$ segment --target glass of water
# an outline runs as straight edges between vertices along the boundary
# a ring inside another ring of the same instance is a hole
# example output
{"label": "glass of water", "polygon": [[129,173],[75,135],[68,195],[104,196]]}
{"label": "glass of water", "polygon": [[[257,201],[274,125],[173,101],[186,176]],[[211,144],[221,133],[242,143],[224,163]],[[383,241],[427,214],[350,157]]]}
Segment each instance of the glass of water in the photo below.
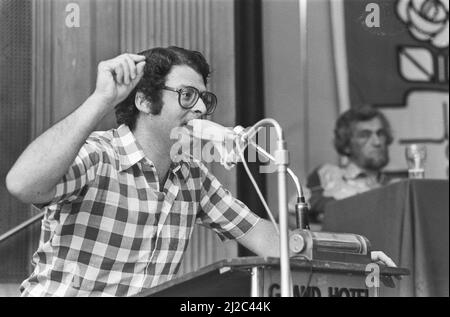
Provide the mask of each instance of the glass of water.
{"label": "glass of water", "polygon": [[408,167],[408,172],[409,178],[416,179],[421,179],[425,177],[425,164],[427,156],[427,150],[425,144],[408,144],[405,149],[405,155]]}

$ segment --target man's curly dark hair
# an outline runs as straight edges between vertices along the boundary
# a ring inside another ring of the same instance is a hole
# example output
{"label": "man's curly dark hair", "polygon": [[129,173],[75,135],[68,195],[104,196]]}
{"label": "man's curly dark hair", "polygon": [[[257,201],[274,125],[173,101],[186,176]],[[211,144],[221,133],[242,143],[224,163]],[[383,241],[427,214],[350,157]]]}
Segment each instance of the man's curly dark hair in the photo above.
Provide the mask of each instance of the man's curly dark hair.
{"label": "man's curly dark hair", "polygon": [[137,92],[142,92],[147,100],[151,103],[151,114],[156,115],[160,114],[162,107],[162,89],[165,85],[167,77],[173,66],[178,65],[186,65],[192,68],[201,75],[206,86],[210,72],[210,67],[203,55],[199,52],[185,49],[179,47],[171,46],[166,48],[159,47],[150,49],[139,53],[138,54],[146,57],[143,77],[127,97],[127,98],[120,103],[115,108],[116,120],[118,124],[126,124],[133,131],[139,111],[135,105],[135,97]]}
{"label": "man's curly dark hair", "polygon": [[334,134],[334,146],[338,153],[344,156],[348,156],[352,154],[348,152],[353,131],[353,125],[358,122],[367,121],[371,120],[377,116],[380,120],[386,132],[387,139],[385,144],[390,145],[393,141],[393,137],[391,127],[389,122],[383,113],[369,105],[361,105],[361,106],[353,108],[341,114],[336,123]]}

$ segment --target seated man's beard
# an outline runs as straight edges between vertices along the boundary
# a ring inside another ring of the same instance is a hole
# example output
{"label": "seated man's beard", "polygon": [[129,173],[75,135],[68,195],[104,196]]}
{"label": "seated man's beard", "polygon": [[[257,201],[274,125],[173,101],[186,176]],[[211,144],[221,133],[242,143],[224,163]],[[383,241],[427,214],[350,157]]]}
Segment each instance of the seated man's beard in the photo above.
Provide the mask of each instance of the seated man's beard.
{"label": "seated man's beard", "polygon": [[364,163],[364,168],[370,170],[374,171],[378,171],[385,167],[388,164],[389,160],[388,153],[385,153],[377,157],[371,157],[365,158]]}

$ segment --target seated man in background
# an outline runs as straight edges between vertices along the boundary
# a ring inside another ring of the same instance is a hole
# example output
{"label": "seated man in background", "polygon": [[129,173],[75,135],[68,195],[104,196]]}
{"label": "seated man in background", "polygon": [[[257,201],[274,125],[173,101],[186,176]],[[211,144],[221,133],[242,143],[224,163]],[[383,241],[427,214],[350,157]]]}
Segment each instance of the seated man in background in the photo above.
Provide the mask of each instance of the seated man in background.
{"label": "seated man in background", "polygon": [[328,164],[322,165],[315,169],[308,177],[307,186],[310,191],[310,221],[318,223],[323,221],[325,207],[328,202],[345,198],[385,185],[393,181],[381,171],[389,162],[389,155],[388,148],[393,140],[390,124],[384,115],[380,111],[365,105],[360,107],[351,109],[341,114],[336,123],[334,134],[334,145],[338,153],[346,158],[346,163],[339,166]]}

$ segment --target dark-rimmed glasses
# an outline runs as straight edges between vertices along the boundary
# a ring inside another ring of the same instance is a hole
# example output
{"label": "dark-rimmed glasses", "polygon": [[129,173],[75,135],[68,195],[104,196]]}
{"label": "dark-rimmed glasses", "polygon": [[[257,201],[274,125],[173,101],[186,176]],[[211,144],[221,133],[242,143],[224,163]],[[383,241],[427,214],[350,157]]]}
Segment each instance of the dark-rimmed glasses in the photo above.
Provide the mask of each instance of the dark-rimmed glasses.
{"label": "dark-rimmed glasses", "polygon": [[178,94],[178,101],[181,107],[185,109],[190,109],[194,107],[200,97],[205,104],[206,110],[206,114],[208,115],[212,114],[215,110],[217,103],[217,99],[216,95],[210,92],[206,91],[201,92],[196,88],[191,86],[187,86],[182,88],[177,89],[170,87],[164,86],[163,89],[179,93]]}

